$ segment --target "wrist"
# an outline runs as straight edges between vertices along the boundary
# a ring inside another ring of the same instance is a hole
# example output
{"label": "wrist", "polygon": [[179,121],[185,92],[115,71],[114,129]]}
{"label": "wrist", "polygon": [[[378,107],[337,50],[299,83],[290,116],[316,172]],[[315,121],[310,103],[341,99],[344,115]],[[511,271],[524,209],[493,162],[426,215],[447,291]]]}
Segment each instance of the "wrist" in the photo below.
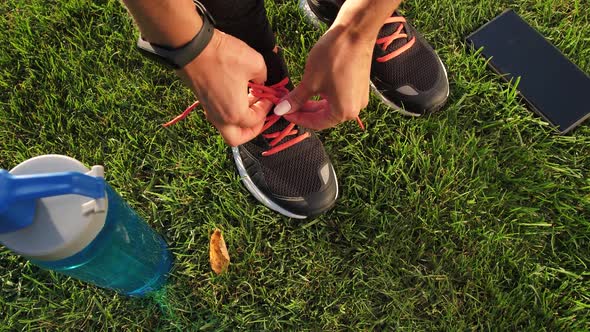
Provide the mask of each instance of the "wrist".
{"label": "wrist", "polygon": [[369,42],[373,44],[386,18],[389,17],[398,6],[400,2],[399,0],[348,0],[343,5],[330,29],[335,28],[339,28],[350,38],[356,42]]}
{"label": "wrist", "polygon": [[337,30],[343,35],[347,37],[351,42],[356,43],[363,43],[374,44],[377,35],[380,28],[380,26],[373,25],[372,22],[362,23],[352,23],[354,22],[359,22],[353,18],[363,14],[354,15],[346,16],[339,20],[337,19],[332,25],[329,30]]}
{"label": "wrist", "polygon": [[170,48],[177,48],[188,43],[200,30],[203,24],[202,18],[195,10],[195,5],[191,0],[165,1],[123,0],[133,17],[140,31],[142,37],[148,42]]}
{"label": "wrist", "polygon": [[146,56],[168,67],[175,69],[182,68],[199,56],[203,52],[210,42],[215,31],[214,26],[214,20],[201,3],[194,1],[196,9],[202,19],[202,24],[200,29],[196,35],[188,42],[181,47],[173,48],[166,45],[151,43],[140,36],[137,42],[137,46],[140,52]]}
{"label": "wrist", "polygon": [[161,27],[161,29],[155,29],[148,35],[141,34],[149,42],[173,49],[185,45],[202,29],[203,23],[202,18],[198,15],[195,16],[185,19],[186,25],[183,25],[182,28],[170,27]]}
{"label": "wrist", "polygon": [[356,26],[352,26],[347,24],[339,24],[335,22],[329,29],[328,32],[336,33],[341,41],[344,41],[349,44],[368,47],[372,49],[375,42],[378,30],[373,31],[373,29],[362,29]]}
{"label": "wrist", "polygon": [[183,80],[186,85],[195,90],[198,83],[199,79],[206,79],[207,74],[206,72],[212,68],[216,67],[215,62],[218,58],[217,51],[222,40],[224,33],[216,29],[215,29],[209,43],[201,53],[184,67],[176,70],[177,75]]}

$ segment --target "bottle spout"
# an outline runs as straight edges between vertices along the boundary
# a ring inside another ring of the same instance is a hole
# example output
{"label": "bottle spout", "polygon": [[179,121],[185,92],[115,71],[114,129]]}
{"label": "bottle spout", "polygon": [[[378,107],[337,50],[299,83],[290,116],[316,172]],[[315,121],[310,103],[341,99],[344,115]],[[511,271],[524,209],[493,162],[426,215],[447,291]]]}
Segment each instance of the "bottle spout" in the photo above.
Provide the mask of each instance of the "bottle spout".
{"label": "bottle spout", "polygon": [[105,209],[105,187],[104,174],[102,166],[94,166],[91,171],[86,174],[74,172],[47,173],[15,176],[0,168],[0,233],[12,232],[30,226],[34,219],[37,199],[47,197],[74,194],[96,199],[84,205],[85,214],[91,210],[98,212]]}

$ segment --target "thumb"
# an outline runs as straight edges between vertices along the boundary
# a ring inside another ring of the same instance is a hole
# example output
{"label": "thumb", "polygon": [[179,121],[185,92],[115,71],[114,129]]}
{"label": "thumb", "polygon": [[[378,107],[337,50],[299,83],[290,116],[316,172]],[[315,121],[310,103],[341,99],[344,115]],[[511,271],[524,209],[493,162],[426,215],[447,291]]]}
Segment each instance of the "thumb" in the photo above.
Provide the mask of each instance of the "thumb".
{"label": "thumb", "polygon": [[274,109],[274,114],[280,116],[296,112],[301,109],[308,100],[316,94],[312,89],[308,88],[306,83],[303,81],[280,102],[277,105]]}
{"label": "thumb", "polygon": [[259,84],[263,84],[267,79],[267,67],[264,60],[263,56],[257,52],[253,50],[254,54],[253,57],[253,61],[249,62],[251,65],[251,76],[250,80],[255,83]]}

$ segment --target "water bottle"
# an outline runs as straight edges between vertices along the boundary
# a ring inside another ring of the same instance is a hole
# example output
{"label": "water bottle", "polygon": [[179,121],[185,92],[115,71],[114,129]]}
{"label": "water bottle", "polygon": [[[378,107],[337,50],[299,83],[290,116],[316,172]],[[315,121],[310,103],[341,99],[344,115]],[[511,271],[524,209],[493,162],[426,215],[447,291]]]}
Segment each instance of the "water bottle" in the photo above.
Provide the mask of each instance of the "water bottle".
{"label": "water bottle", "polygon": [[77,160],[62,155],[46,155],[30,159],[20,164],[9,172],[0,168],[0,243],[12,251],[25,257],[40,267],[62,273],[77,279],[133,296],[142,296],[161,287],[165,282],[172,263],[171,255],[164,240],[146,224],[104,180],[103,166],[93,166],[90,170]]}

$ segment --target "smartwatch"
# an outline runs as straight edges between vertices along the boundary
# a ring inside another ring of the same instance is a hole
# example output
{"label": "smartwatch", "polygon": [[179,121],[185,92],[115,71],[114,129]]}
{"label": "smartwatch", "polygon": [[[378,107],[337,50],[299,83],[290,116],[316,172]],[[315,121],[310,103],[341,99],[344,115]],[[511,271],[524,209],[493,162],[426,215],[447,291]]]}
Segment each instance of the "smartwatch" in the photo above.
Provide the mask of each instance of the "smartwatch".
{"label": "smartwatch", "polygon": [[151,43],[145,40],[140,36],[137,42],[137,46],[140,52],[147,57],[167,67],[174,69],[181,69],[199,55],[209,43],[213,35],[215,22],[212,16],[200,2],[193,0],[197,11],[201,16],[203,23],[200,30],[193,39],[186,44],[178,48],[172,48]]}

